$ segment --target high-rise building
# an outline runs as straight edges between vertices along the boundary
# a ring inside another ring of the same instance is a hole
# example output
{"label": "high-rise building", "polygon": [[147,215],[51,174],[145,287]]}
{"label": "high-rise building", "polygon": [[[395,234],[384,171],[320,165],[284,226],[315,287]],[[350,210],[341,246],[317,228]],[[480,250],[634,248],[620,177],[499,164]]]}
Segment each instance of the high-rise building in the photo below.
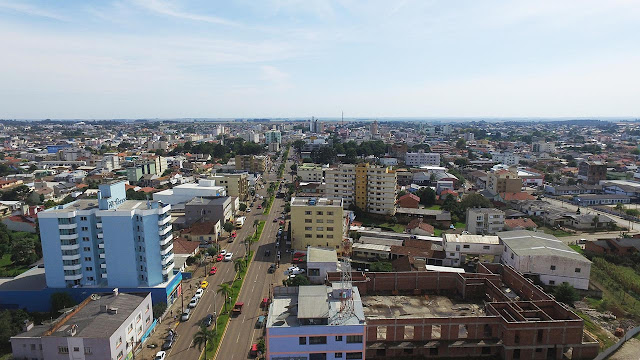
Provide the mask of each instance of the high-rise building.
{"label": "high-rise building", "polygon": [[405,155],[405,164],[408,166],[414,166],[414,167],[430,165],[433,166],[440,166],[440,153],[426,153],[422,150],[417,152],[407,152]]}
{"label": "high-rise building", "polygon": [[374,121],[370,126],[370,131],[371,135],[379,135],[378,121]]}
{"label": "high-rise building", "polygon": [[236,166],[236,170],[245,170],[254,173],[261,173],[266,172],[269,161],[269,157],[261,155],[236,155],[235,160]]}
{"label": "high-rise building", "polygon": [[538,153],[551,153],[555,152],[555,143],[551,142],[537,141],[539,142],[534,142],[532,145],[532,151]]}
{"label": "high-rise building", "polygon": [[293,197],[291,200],[291,227],[292,247],[297,250],[306,250],[308,246],[339,249],[342,243],[343,238],[346,234],[346,220],[344,214],[342,199],[312,198],[307,198]]}
{"label": "high-rise building", "polygon": [[248,173],[219,173],[214,175],[209,179],[215,180],[215,184],[219,186],[224,186],[226,191],[226,196],[236,197],[243,202],[248,200],[249,192],[249,186]]}
{"label": "high-rise building", "polygon": [[491,191],[495,194],[509,193],[513,193],[520,192],[523,184],[521,179],[518,177],[517,173],[512,171],[502,169],[495,171],[489,173],[487,179],[487,189]]}
{"label": "high-rise building", "polygon": [[342,198],[344,201],[344,206],[347,208],[352,204],[367,212],[385,215],[395,215],[395,201],[397,182],[396,172],[388,167],[373,165],[366,163],[361,163],[356,165],[344,164],[337,167],[325,170],[326,196],[332,198]]}
{"label": "high-rise building", "polygon": [[606,176],[607,168],[606,164],[600,161],[587,161],[579,163],[578,175],[578,179],[582,180],[588,184],[598,184],[602,180],[606,180]]}
{"label": "high-rise building", "polygon": [[321,165],[319,165],[312,163],[303,163],[302,165],[298,166],[297,171],[297,176],[300,176],[303,182],[322,182],[324,178],[324,172],[325,168]]}
{"label": "high-rise building", "polygon": [[504,230],[505,220],[505,214],[502,210],[490,208],[467,208],[466,225],[466,230],[471,234],[494,234]]}
{"label": "high-rise building", "polygon": [[100,185],[97,199],[85,199],[58,206],[39,213],[38,217],[41,236],[47,286],[53,288],[64,288],[74,286],[149,287],[165,283],[173,277],[173,239],[169,213],[170,206],[156,201],[126,200],[125,181]]}
{"label": "high-rise building", "polygon": [[273,130],[265,132],[265,142],[266,144],[277,143],[281,143],[281,135],[280,131],[276,130]]}

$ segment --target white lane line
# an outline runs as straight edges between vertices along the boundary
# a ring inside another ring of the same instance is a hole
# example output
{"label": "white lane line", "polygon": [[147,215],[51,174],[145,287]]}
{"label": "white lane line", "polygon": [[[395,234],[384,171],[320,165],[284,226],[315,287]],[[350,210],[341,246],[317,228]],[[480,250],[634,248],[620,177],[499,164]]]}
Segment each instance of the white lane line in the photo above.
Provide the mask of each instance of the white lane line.
{"label": "white lane line", "polygon": [[241,333],[239,333],[237,338],[236,343],[239,343],[239,341]]}
{"label": "white lane line", "polygon": [[192,339],[188,347],[189,348],[191,348],[193,344],[194,339],[193,341]]}
{"label": "white lane line", "polygon": [[207,311],[208,313],[210,309],[212,305],[213,304],[209,304],[208,309],[207,307]]}

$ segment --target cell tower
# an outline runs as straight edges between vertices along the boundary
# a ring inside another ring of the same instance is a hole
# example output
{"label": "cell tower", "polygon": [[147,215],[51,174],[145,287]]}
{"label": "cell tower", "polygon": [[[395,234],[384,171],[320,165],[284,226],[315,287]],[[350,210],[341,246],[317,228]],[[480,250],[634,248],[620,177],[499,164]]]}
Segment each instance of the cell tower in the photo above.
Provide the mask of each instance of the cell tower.
{"label": "cell tower", "polygon": [[340,309],[337,315],[338,321],[348,319],[353,315],[354,308],[353,293],[352,289],[353,287],[352,283],[351,264],[350,258],[351,252],[351,240],[348,238],[344,238],[342,244],[341,271],[340,294]]}

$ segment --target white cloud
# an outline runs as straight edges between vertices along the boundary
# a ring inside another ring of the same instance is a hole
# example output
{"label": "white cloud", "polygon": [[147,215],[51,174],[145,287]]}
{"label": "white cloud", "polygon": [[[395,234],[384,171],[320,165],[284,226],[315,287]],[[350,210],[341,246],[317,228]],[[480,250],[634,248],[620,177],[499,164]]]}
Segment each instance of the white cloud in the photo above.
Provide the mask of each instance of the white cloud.
{"label": "white cloud", "polygon": [[28,15],[38,17],[42,17],[62,21],[68,21],[65,17],[59,14],[30,5],[26,3],[18,3],[12,2],[0,1],[0,11],[5,10],[17,12]]}
{"label": "white cloud", "polygon": [[290,75],[282,71],[274,66],[268,65],[264,65],[260,67],[261,71],[261,79],[271,84],[276,88],[281,90],[290,88],[292,85],[290,81]]}
{"label": "white cloud", "polygon": [[176,8],[172,3],[161,0],[135,0],[136,4],[146,9],[159,14],[171,17],[174,17],[189,20],[197,21],[230,26],[238,26],[239,23],[215,16],[198,14],[185,11]]}

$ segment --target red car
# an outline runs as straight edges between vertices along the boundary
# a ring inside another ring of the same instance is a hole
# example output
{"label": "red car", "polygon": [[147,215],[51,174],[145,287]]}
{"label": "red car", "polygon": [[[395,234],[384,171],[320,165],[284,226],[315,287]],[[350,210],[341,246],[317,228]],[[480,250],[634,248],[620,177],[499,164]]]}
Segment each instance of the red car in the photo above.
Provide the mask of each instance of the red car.
{"label": "red car", "polygon": [[236,231],[233,231],[231,235],[232,238],[236,238],[237,236],[237,235]]}
{"label": "red car", "polygon": [[262,209],[262,205],[258,205],[257,208],[258,209]]}
{"label": "red car", "polygon": [[304,262],[304,257],[294,257],[291,262],[295,264]]}
{"label": "red car", "polygon": [[220,254],[216,257],[216,261],[218,262],[223,261],[224,257],[224,255]]}
{"label": "red car", "polygon": [[296,258],[300,258],[306,256],[306,253],[301,252],[298,252],[294,253],[293,257]]}
{"label": "red car", "polygon": [[280,220],[279,224],[282,225],[284,225],[286,223],[282,220]]}
{"label": "red car", "polygon": [[216,266],[212,266],[209,272],[210,275],[212,275],[216,274],[217,270],[217,267]]}

